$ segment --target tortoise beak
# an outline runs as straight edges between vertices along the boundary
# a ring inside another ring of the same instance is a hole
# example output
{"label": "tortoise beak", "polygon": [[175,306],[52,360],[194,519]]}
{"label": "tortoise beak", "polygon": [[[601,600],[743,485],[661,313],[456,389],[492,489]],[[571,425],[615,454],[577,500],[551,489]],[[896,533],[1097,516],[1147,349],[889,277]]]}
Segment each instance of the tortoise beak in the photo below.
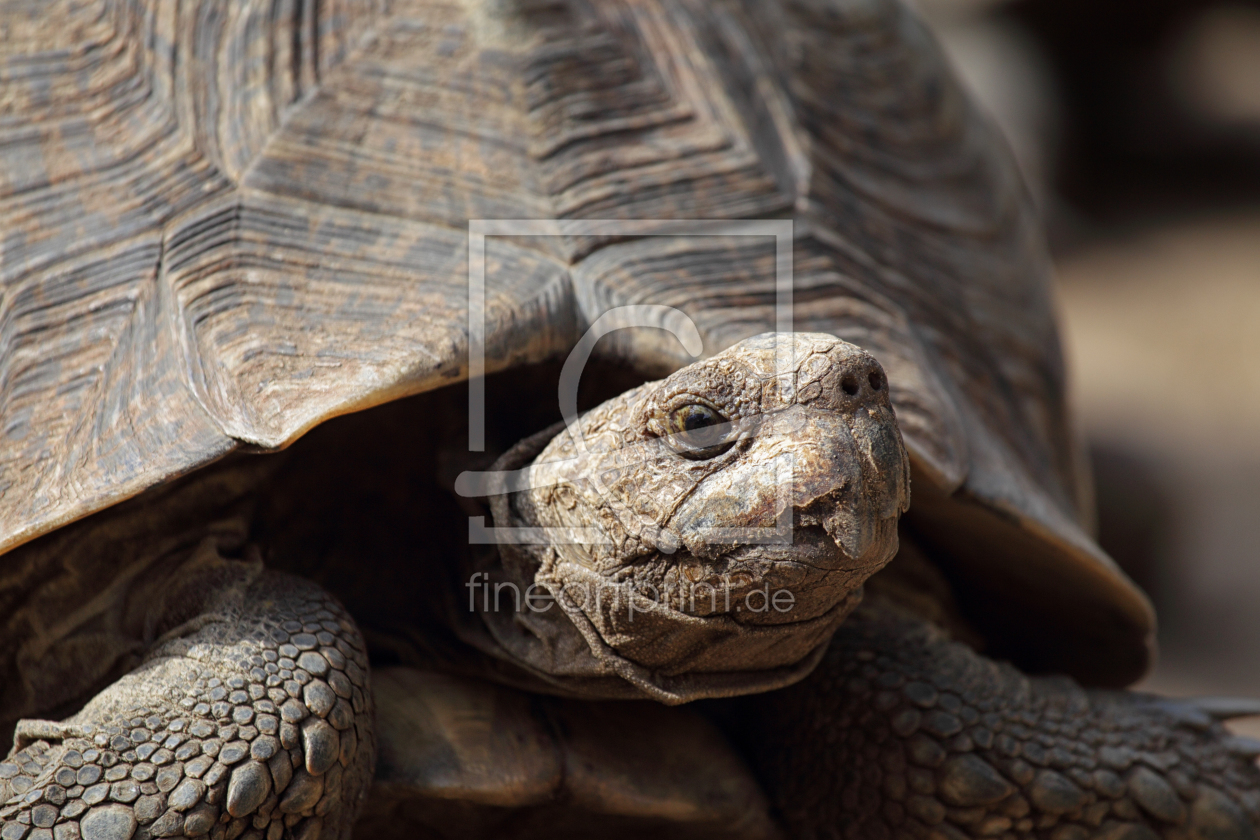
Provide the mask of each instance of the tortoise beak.
{"label": "tortoise beak", "polygon": [[730,580],[746,582],[735,593],[737,599],[750,589],[791,592],[792,611],[744,615],[741,620],[756,623],[789,623],[820,617],[857,590],[897,552],[897,522],[905,501],[905,457],[893,418],[863,406],[844,412],[795,404],[766,416],[750,446],[731,464],[702,483],[678,509],[670,527],[681,536],[685,550],[677,559],[688,579],[718,586]]}
{"label": "tortoise beak", "polygon": [[670,524],[690,553],[698,557],[712,557],[729,552],[734,545],[789,543],[793,529],[815,526],[823,528],[840,550],[836,562],[849,570],[874,562],[877,569],[884,561],[870,555],[881,554],[889,519],[894,523],[908,503],[908,462],[891,412],[881,406],[859,406],[850,413],[793,405],[765,417],[750,447],[741,458],[701,484],[677,510]]}

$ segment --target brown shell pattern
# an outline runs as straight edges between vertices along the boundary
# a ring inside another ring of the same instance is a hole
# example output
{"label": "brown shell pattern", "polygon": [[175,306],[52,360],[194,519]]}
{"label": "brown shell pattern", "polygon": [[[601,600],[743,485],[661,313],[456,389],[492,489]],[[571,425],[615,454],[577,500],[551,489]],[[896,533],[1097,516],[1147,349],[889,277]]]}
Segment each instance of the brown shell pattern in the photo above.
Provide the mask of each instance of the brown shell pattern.
{"label": "brown shell pattern", "polygon": [[[281,448],[324,419],[466,377],[469,219],[793,219],[794,327],[832,333],[867,348],[882,361],[915,470],[916,520],[976,593],[1040,609],[1041,630],[1100,648],[1098,672],[1122,682],[1145,667],[1150,608],[1088,537],[1078,449],[1069,420],[1046,256],[1031,208],[1008,153],[952,80],[932,39],[906,8],[891,0],[571,0],[549,4],[450,2],[60,0],[7,4],[0,68],[0,548],[10,548],[242,447]],[[695,319],[709,354],[774,326],[774,249],[764,236],[558,237],[489,237],[486,249],[487,369],[500,369],[568,350],[583,327],[612,305],[671,304]],[[666,371],[691,358],[643,331],[617,334],[615,349],[645,370]]]}

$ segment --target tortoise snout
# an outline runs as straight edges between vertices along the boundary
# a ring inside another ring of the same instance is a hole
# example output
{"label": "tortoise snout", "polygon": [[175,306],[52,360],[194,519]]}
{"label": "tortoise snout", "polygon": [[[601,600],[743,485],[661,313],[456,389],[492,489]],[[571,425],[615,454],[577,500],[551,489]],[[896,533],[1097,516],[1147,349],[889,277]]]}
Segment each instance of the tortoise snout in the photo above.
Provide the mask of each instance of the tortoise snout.
{"label": "tortoise snout", "polygon": [[797,368],[794,402],[814,408],[824,408],[848,413],[862,406],[888,406],[888,382],[883,368],[873,356],[850,345],[841,344],[826,352],[816,352]]}

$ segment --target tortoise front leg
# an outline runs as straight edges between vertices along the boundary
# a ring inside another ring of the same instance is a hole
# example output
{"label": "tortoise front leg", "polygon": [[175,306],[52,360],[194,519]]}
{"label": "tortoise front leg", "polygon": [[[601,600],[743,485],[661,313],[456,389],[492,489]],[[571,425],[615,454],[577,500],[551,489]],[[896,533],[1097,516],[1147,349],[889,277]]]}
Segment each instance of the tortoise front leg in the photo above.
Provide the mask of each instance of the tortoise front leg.
{"label": "tortoise front leg", "polygon": [[944,637],[937,629],[887,608],[863,607],[842,626],[819,670],[795,687],[741,701],[739,721],[751,730],[731,729],[752,753],[753,762],[794,838],[1012,838],[1140,840],[1254,840],[1260,817],[1260,778],[1250,741],[1234,738],[1203,707],[1127,692],[1084,690],[1066,678],[1029,678]]}
{"label": "tortoise front leg", "polygon": [[155,640],[143,664],[91,700],[80,712],[63,722],[24,721],[18,725],[13,753],[0,766],[0,837],[4,840],[111,840],[181,836],[259,840],[348,838],[358,806],[371,778],[374,744],[365,647],[352,619],[328,594],[309,581],[264,570],[260,563],[220,559],[209,547],[202,548],[211,555],[187,566],[178,591],[170,592],[152,618]]}

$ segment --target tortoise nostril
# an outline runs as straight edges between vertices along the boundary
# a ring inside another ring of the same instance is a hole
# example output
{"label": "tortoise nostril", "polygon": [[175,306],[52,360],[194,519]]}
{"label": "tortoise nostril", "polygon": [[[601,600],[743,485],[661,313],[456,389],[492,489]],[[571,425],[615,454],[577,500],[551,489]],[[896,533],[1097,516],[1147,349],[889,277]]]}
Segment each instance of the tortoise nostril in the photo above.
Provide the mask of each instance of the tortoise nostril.
{"label": "tortoise nostril", "polygon": [[883,385],[882,376],[876,371],[871,371],[868,375],[868,381],[872,390],[879,391]]}
{"label": "tortoise nostril", "polygon": [[846,376],[841,380],[841,388],[847,395],[852,396],[857,394],[859,390],[859,386],[857,381],[852,375]]}

